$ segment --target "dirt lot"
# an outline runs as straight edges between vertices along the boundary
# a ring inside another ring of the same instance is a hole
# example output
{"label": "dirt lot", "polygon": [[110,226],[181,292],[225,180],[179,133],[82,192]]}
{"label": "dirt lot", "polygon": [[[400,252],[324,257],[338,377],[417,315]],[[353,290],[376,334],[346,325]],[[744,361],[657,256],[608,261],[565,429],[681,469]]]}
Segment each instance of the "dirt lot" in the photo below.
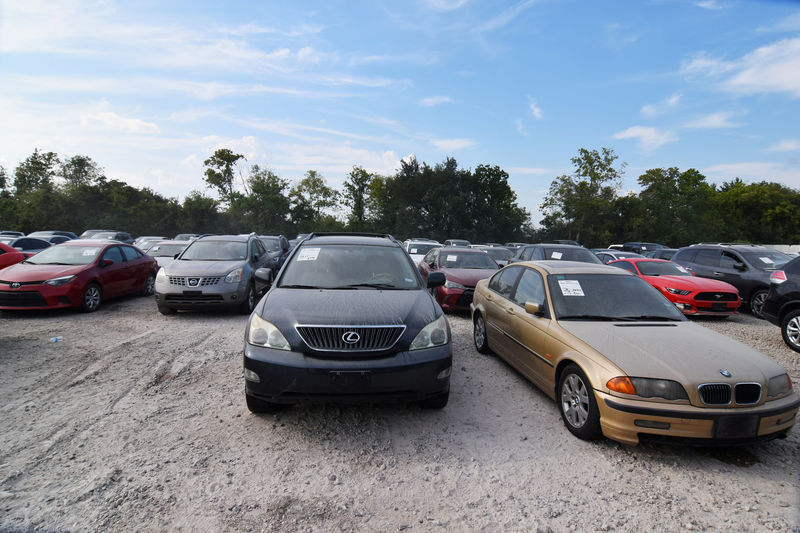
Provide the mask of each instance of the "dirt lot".
{"label": "dirt lot", "polygon": [[[241,355],[245,317],[226,313],[189,313],[166,317],[157,313],[152,299],[135,297],[109,302],[96,313],[2,313],[0,326],[0,531],[174,530],[241,531],[563,531],[800,530],[800,431],[796,430],[787,439],[738,449],[702,449],[649,445],[629,447],[606,440],[588,444],[573,437],[564,429],[556,405],[500,360],[477,354],[471,343],[471,326],[466,315],[450,316],[454,337],[454,368],[450,403],[443,411],[426,411],[412,405],[297,406],[273,415],[252,416],[244,405]],[[701,323],[753,345],[788,368],[797,389],[800,378],[800,357],[783,345],[778,328],[745,315],[728,320]]]}

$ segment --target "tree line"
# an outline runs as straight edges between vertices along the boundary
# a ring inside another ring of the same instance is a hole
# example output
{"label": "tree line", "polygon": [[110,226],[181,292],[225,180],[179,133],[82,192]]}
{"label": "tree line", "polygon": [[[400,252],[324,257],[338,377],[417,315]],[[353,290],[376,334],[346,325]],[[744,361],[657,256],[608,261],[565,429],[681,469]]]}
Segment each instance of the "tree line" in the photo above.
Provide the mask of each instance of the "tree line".
{"label": "tree line", "polygon": [[554,178],[540,207],[544,215],[536,228],[528,211],[518,205],[517,195],[508,182],[508,174],[499,166],[479,165],[473,169],[461,169],[453,157],[431,166],[412,158],[404,161],[393,175],[383,176],[354,165],[339,190],[314,169],[291,181],[229,149],[218,149],[204,163],[204,174],[197,181],[206,190],[193,190],[181,201],[107,177],[101,167],[88,156],[78,155],[63,159],[55,153],[37,149],[10,173],[0,165],[0,229],[14,229],[28,233],[40,229],[66,229],[80,232],[89,228],[121,229],[136,235],[154,234],[171,236],[179,232],[284,234],[289,237],[312,231],[350,231],[390,233],[399,238],[424,237],[437,239],[462,238],[475,242],[536,242],[557,239],[574,239],[591,248],[631,240],[650,241],[677,246],[703,241],[737,241],[775,243],[800,243],[800,191],[767,181],[747,184],[737,178],[716,187],[695,169],[661,168],[648,170],[639,177],[640,193],[619,194],[625,165],[617,163],[618,156],[611,149],[589,150],[581,148],[572,160],[574,172]]}

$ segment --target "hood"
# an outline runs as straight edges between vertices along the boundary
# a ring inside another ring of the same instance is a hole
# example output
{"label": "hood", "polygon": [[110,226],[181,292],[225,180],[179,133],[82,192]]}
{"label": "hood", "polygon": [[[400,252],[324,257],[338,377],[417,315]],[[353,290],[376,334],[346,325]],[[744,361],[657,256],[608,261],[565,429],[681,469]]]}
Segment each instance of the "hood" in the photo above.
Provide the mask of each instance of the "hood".
{"label": "hood", "polygon": [[734,286],[726,282],[705,278],[693,276],[641,276],[650,284],[660,287],[668,287],[685,290],[700,291],[739,292]]}
{"label": "hood", "polygon": [[[687,321],[675,322],[613,322],[563,321],[558,324],[564,329],[601,353],[630,377],[650,377],[676,380],[684,384],[699,384],[705,382],[729,382],[754,381],[763,383],[770,378],[785,372],[783,368],[765,355],[728,337]],[[721,368],[732,373],[732,378],[725,378],[720,373]]]}
{"label": "hood", "polygon": [[437,271],[439,271],[445,274],[447,280],[453,281],[469,287],[474,287],[478,281],[488,278],[495,274],[499,269],[470,269],[448,268],[442,268]]}
{"label": "hood", "polygon": [[0,278],[4,281],[14,281],[23,282],[44,281],[49,279],[78,274],[84,270],[93,266],[93,264],[85,265],[35,265],[31,264],[17,263],[3,269],[0,273]]}
{"label": "hood", "polygon": [[159,257],[154,257],[159,267],[163,267],[168,265],[175,261],[174,257],[170,256],[157,256]]}
{"label": "hood", "polygon": [[234,269],[242,267],[245,263],[243,260],[223,261],[178,260],[177,260],[172,260],[165,268],[165,273],[170,276],[224,276]]}

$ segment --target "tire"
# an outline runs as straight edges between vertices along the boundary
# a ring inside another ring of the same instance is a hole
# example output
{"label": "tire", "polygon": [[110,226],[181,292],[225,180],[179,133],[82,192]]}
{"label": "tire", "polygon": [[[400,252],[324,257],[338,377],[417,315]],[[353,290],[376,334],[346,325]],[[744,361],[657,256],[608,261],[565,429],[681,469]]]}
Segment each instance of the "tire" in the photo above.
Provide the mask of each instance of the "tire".
{"label": "tire", "polygon": [[283,406],[283,405],[270,402],[245,394],[247,408],[250,412],[258,414],[263,413],[273,413],[279,411]]}
{"label": "tire", "polygon": [[440,409],[444,408],[447,404],[449,399],[449,388],[448,390],[435,396],[422,400],[418,402],[420,406],[425,409]]}
{"label": "tire", "polygon": [[177,314],[177,310],[171,307],[163,306],[158,306],[158,310],[161,314],[166,316],[171,315]]}
{"label": "tire", "polygon": [[102,288],[96,283],[90,283],[85,287],[81,297],[81,306],[80,304],[81,311],[88,313],[96,311],[100,306],[102,302]]}
{"label": "tire", "polygon": [[154,293],[155,280],[155,276],[153,273],[149,273],[146,278],[144,286],[140,293],[141,296],[152,296]]}
{"label": "tire", "polygon": [[253,310],[255,306],[256,300],[255,289],[254,285],[251,281],[248,285],[247,292],[244,301],[239,305],[237,309],[240,314],[245,314],[249,315]]}
{"label": "tire", "polygon": [[473,323],[473,336],[474,344],[478,352],[482,354],[488,354],[492,353],[490,348],[489,348],[485,322],[480,312],[477,312]]}
{"label": "tire", "polygon": [[788,313],[783,319],[781,323],[781,331],[784,341],[788,347],[797,352],[800,352],[800,309],[796,309]]}
{"label": "tire", "polygon": [[572,434],[583,440],[596,440],[602,436],[599,413],[594,392],[588,379],[582,370],[577,365],[569,364],[562,372],[559,379],[556,399],[565,425]]}
{"label": "tire", "polygon": [[767,296],[768,292],[767,290],[759,290],[752,293],[750,297],[749,307],[751,312],[755,317],[763,319],[762,310],[765,301]]}

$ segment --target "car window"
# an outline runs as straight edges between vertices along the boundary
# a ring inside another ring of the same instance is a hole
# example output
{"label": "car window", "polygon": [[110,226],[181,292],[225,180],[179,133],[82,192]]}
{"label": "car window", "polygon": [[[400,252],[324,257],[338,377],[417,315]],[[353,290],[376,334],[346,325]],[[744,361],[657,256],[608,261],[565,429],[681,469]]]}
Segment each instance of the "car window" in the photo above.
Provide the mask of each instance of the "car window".
{"label": "car window", "polygon": [[435,264],[438,251],[437,249],[432,249],[427,253],[423,259],[423,261],[427,264],[431,265]]}
{"label": "car window", "polygon": [[180,253],[184,249],[185,245],[183,244],[157,244],[148,250],[148,254],[154,257],[172,257],[176,254]]}
{"label": "car window", "polygon": [[404,250],[400,247],[361,245],[322,245],[305,242],[303,246],[292,256],[291,260],[285,267],[280,282],[280,287],[321,288],[336,289],[359,288],[399,289],[403,290],[420,288],[418,275]]}
{"label": "car window", "polygon": [[121,247],[125,256],[128,261],[132,261],[142,257],[142,254],[132,247],[128,246],[123,246],[125,247]]}
{"label": "car window", "polygon": [[510,299],[515,284],[523,269],[522,267],[508,267],[496,274],[490,279],[488,287],[495,292],[505,297]]}
{"label": "car window", "polygon": [[784,269],[787,274],[800,275],[800,258],[793,260],[786,265]]}
{"label": "car window", "polygon": [[431,249],[435,248],[439,248],[442,246],[439,244],[417,243],[410,243],[408,246],[408,253],[411,254],[420,255],[427,254]]}
{"label": "car window", "polygon": [[262,242],[258,240],[253,240],[253,256],[257,255],[260,257],[264,255],[266,251],[264,247]]}
{"label": "car window", "polygon": [[267,250],[278,250],[281,248],[280,243],[280,239],[276,237],[261,237],[260,240]]}
{"label": "car window", "polygon": [[475,252],[467,252],[448,250],[440,254],[440,263],[443,268],[481,269],[495,269],[499,268],[495,261],[485,253]]}
{"label": "car window", "polygon": [[673,260],[680,261],[693,262],[696,256],[697,250],[688,248],[686,249],[680,250],[673,255]]}
{"label": "car window", "polygon": [[721,250],[698,250],[697,254],[694,260],[694,262],[701,265],[710,266],[719,266],[721,255]]}
{"label": "car window", "polygon": [[531,259],[535,250],[535,247],[529,247],[525,249],[524,249],[522,254],[521,255],[521,259],[526,261]]}
{"label": "car window", "polygon": [[613,266],[626,270],[635,274],[639,274],[638,273],[635,267],[631,262],[627,261],[617,261],[609,264]]}
{"label": "car window", "polygon": [[189,245],[181,257],[181,260],[227,261],[238,261],[245,260],[247,256],[247,243],[239,241],[208,241],[198,240]]}
{"label": "car window", "polygon": [[598,253],[597,256],[604,264],[606,264],[610,261],[614,260],[615,259],[612,255],[605,253]]}
{"label": "car window", "polygon": [[720,259],[720,267],[725,268],[731,269],[740,268],[744,266],[744,262],[735,254],[724,250]]}
{"label": "car window", "polygon": [[110,259],[116,263],[120,263],[124,261],[122,254],[120,251],[119,247],[115,246],[106,250],[102,257],[102,260]]}
{"label": "car window", "polygon": [[663,275],[676,276],[691,276],[691,273],[683,267],[673,262],[649,261],[641,261],[637,263],[638,268],[642,275],[649,276],[659,276]]}
{"label": "car window", "polygon": [[544,283],[541,275],[533,269],[527,268],[523,272],[516,289],[513,300],[523,308],[526,302],[533,302],[542,305],[545,300],[545,294]]}
{"label": "car window", "polygon": [[742,253],[745,257],[752,265],[761,270],[773,270],[782,268],[791,258],[791,257],[784,253],[773,250],[762,250],[764,251],[752,252],[748,252]]}

